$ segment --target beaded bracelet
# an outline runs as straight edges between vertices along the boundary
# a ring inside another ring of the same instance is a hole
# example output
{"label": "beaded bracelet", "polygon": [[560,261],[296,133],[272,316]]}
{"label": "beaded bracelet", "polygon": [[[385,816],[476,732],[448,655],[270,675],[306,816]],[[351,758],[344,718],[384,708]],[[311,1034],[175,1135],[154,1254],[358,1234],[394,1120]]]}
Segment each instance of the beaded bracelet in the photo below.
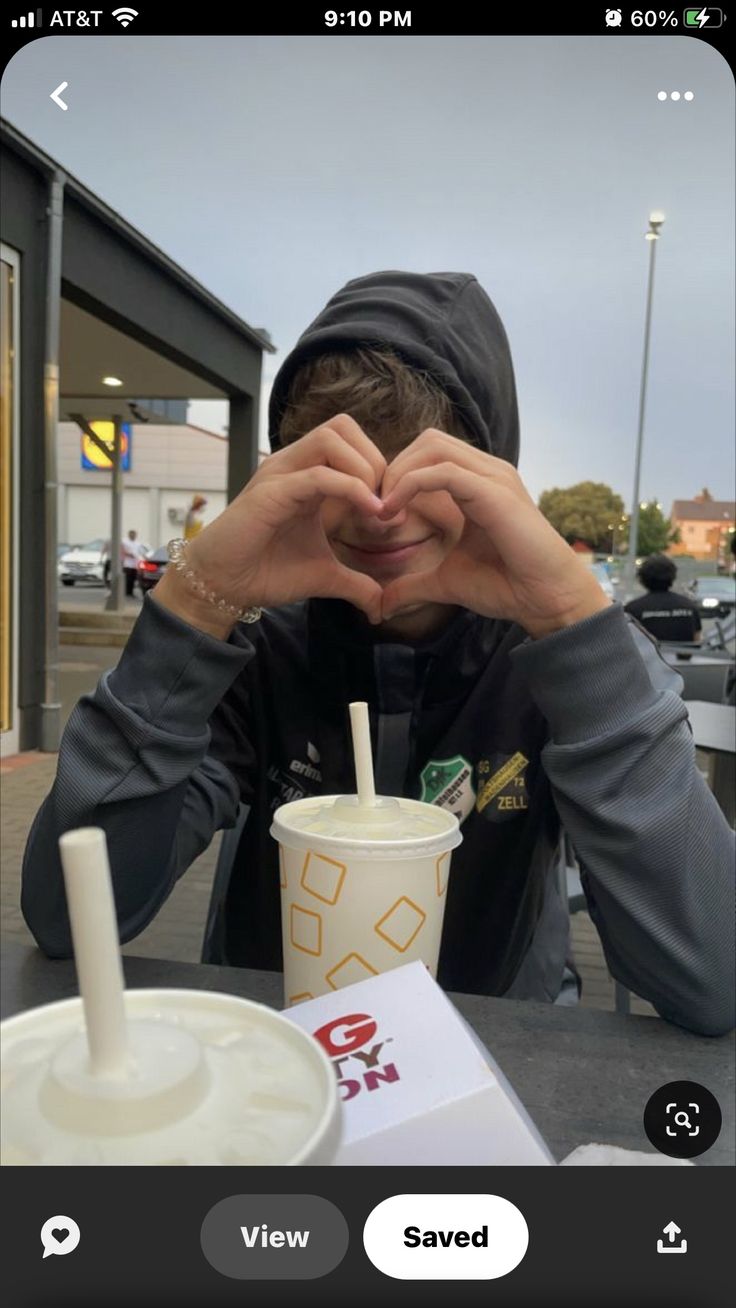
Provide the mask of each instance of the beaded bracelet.
{"label": "beaded bracelet", "polygon": [[260,607],[242,608],[229,602],[209,589],[205,583],[188,564],[187,554],[189,542],[180,538],[169,541],[167,548],[168,557],[178,571],[183,572],[185,577],[199,596],[215,606],[218,610],[231,616],[237,621],[253,623],[261,619],[262,611]]}

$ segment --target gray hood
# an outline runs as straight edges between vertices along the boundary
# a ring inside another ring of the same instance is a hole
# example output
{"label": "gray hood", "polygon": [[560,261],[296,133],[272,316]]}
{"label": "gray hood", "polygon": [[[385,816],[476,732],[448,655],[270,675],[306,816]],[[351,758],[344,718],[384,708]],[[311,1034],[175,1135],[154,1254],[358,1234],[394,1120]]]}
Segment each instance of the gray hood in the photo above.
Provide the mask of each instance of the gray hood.
{"label": "gray hood", "polygon": [[491,300],[472,274],[447,272],[426,274],[397,271],[383,271],[352,280],[334,295],[310,326],[306,329],[276,375],[269,403],[269,436],[272,450],[279,448],[278,431],[290,382],[300,366],[315,355],[363,346],[390,346],[407,364],[428,372],[440,384],[482,449],[515,465],[518,461],[519,429],[515,383],[509,346],[504,327]]}

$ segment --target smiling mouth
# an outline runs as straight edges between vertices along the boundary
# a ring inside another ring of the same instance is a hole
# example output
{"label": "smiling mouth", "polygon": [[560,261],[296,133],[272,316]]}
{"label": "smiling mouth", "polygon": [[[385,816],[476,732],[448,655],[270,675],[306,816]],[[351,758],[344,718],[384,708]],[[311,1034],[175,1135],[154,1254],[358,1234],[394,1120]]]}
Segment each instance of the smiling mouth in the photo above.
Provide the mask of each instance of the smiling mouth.
{"label": "smiling mouth", "polygon": [[409,557],[417,549],[428,540],[429,536],[416,541],[374,544],[363,546],[344,541],[338,542],[358,557],[375,563],[386,561],[397,562]]}

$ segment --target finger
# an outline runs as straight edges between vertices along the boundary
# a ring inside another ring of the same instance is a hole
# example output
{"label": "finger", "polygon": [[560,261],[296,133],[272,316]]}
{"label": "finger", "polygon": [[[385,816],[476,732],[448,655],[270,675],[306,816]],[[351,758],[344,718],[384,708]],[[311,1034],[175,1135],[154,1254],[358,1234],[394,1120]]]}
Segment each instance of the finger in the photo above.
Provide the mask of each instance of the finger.
{"label": "finger", "polygon": [[379,515],[382,519],[394,516],[402,509],[420,492],[447,490],[460,507],[471,517],[473,504],[488,503],[488,497],[498,490],[492,479],[460,467],[456,463],[444,462],[407,471],[389,494],[384,496],[382,509]]}
{"label": "finger", "polygon": [[416,468],[449,461],[482,475],[495,476],[507,481],[518,475],[512,465],[472,446],[460,439],[433,429],[428,429],[403,451],[388,465],[381,489],[383,498],[387,498],[398,481],[405,473]]}
{"label": "finger", "polygon": [[404,575],[388,583],[383,589],[382,606],[382,619],[387,620],[412,605],[433,602],[446,602],[445,591],[435,569],[424,572]]}
{"label": "finger", "polygon": [[425,430],[413,441],[397,454],[387,467],[392,472],[419,464],[450,460],[473,467],[481,467],[491,456],[467,442],[436,429]]}
{"label": "finger", "polygon": [[373,625],[380,623],[382,616],[383,589],[374,579],[340,564],[336,564],[332,570],[333,580],[326,590],[319,589],[324,597],[345,599],[363,611]]}
{"label": "finger", "polygon": [[285,472],[299,472],[306,468],[323,467],[334,468],[338,472],[346,472],[350,476],[359,477],[372,491],[379,485],[373,463],[331,426],[324,425],[317,428],[307,436],[302,437],[274,456],[265,476],[281,475]]}
{"label": "finger", "polygon": [[349,502],[367,514],[376,516],[383,507],[382,501],[361,479],[326,466],[316,466],[297,472],[285,474],[280,479],[282,493],[286,495],[294,505],[306,510],[317,506],[324,498],[335,497]]}
{"label": "finger", "polygon": [[321,563],[313,573],[313,585],[311,596],[323,598],[339,598],[349,601],[366,613],[371,623],[377,623],[381,621],[382,588],[376,580],[349,568],[334,559]]}
{"label": "finger", "polygon": [[[323,424],[272,457],[267,467],[263,469],[262,476],[271,476],[318,466],[326,466],[363,480],[371,490],[376,490],[383,477],[383,464],[377,467],[375,458],[368,457],[364,448],[359,448],[355,438],[347,439],[333,424]],[[376,455],[382,460],[380,453],[373,447]]]}
{"label": "finger", "polygon": [[385,457],[356,421],[349,414],[341,413],[330,419],[327,425],[333,428],[361,454],[373,467],[376,479],[373,488],[379,489],[387,466]]}

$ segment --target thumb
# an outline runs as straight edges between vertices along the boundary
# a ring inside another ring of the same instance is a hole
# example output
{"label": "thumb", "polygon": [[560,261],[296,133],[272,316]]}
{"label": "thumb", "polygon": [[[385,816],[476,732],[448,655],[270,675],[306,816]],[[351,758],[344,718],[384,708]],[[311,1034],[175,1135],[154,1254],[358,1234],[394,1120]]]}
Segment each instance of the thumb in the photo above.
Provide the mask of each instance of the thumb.
{"label": "thumb", "polygon": [[443,594],[434,570],[404,575],[393,580],[383,590],[382,616],[384,621],[389,619],[404,609],[414,605],[437,600],[443,601]]}
{"label": "thumb", "polygon": [[381,610],[383,594],[381,586],[373,578],[342,565],[337,565],[332,571],[329,597],[346,599],[364,612],[372,624],[378,624],[381,620]]}

